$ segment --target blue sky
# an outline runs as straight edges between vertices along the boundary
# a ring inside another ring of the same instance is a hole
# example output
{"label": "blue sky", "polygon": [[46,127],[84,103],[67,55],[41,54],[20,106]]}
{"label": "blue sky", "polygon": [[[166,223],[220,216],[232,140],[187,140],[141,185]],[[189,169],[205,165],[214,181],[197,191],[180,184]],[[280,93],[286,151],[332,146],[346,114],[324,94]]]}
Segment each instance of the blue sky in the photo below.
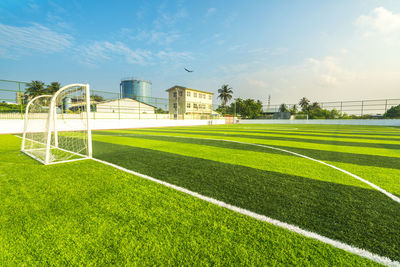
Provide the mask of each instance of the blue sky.
{"label": "blue sky", "polygon": [[[235,97],[261,99],[264,103],[270,93],[273,103],[296,103],[303,95],[315,101],[322,101],[400,98],[400,1],[396,0],[275,1],[35,1],[1,0],[0,5],[0,78],[28,81],[41,80],[46,82],[59,81],[63,84],[79,82],[90,83],[94,90],[118,91],[120,79],[126,76],[133,76],[153,81],[153,97],[167,97],[165,90],[175,84],[215,92],[223,84],[229,84],[233,89]],[[184,71],[184,67],[195,70],[191,74]]]}

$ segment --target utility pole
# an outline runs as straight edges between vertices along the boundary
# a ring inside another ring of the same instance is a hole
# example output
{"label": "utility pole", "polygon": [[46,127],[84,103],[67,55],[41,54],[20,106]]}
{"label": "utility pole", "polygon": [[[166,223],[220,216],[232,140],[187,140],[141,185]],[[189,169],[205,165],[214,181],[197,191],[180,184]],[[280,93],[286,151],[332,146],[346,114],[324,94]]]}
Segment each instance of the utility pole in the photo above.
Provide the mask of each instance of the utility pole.
{"label": "utility pole", "polygon": [[270,108],[271,100],[271,96],[269,93],[268,97],[267,106],[267,112],[269,112]]}

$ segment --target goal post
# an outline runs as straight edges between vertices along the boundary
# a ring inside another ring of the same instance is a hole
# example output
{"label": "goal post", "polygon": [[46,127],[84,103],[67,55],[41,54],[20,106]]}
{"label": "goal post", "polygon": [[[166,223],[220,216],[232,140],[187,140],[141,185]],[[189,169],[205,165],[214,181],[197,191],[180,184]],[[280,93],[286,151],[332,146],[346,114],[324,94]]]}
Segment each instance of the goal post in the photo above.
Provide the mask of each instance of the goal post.
{"label": "goal post", "polygon": [[52,95],[41,95],[37,96],[30,100],[26,107],[24,122],[24,129],[21,147],[21,151],[27,154],[36,160],[44,162],[44,158],[46,145],[46,133],[49,126],[48,123],[48,115],[50,110],[50,106]]}
{"label": "goal post", "polygon": [[[51,164],[86,159],[92,157],[92,147],[90,117],[90,88],[88,84],[70,84],[60,89],[52,96],[42,96],[32,99],[27,106],[24,124],[24,131],[21,150],[30,156],[45,164]],[[46,99],[46,105],[42,109],[32,108],[39,106],[41,99]],[[42,111],[40,116],[41,120],[35,120],[38,115],[38,111]]]}

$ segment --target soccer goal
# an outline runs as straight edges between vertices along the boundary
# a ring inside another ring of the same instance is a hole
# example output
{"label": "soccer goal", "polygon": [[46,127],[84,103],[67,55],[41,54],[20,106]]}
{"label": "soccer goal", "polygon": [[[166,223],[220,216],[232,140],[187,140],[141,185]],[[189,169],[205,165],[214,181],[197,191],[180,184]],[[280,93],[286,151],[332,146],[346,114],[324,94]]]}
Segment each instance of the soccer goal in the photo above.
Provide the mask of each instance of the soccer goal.
{"label": "soccer goal", "polygon": [[92,158],[92,149],[90,119],[90,89],[88,84],[71,84],[62,88],[53,95],[42,95],[34,98],[27,104],[24,122],[24,130],[21,148],[21,151],[44,164],[51,164]]}
{"label": "soccer goal", "polygon": [[291,120],[308,120],[308,114],[296,114],[291,116]]}

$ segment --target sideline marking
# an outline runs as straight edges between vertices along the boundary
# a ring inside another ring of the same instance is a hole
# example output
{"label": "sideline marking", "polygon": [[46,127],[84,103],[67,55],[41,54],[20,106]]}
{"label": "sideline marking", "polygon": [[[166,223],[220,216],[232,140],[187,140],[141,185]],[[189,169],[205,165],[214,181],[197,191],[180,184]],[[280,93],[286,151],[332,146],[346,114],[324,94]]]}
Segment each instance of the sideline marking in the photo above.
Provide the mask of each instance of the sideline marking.
{"label": "sideline marking", "polygon": [[396,202],[400,204],[400,198],[394,195],[380,187],[367,180],[338,167],[320,160],[315,159],[298,153],[283,149],[278,148],[271,146],[253,143],[240,142],[240,141],[220,139],[208,138],[189,137],[183,136],[162,135],[148,134],[128,134],[122,135],[115,135],[117,136],[126,137],[130,135],[132,136],[137,135],[141,135],[171,137],[182,138],[193,139],[197,139],[217,141],[222,141],[250,145],[262,147],[287,153],[291,154],[307,159],[314,161],[332,168],[337,170],[350,176],[368,185],[384,194],[391,199]]}
{"label": "sideline marking", "polygon": [[[348,252],[371,260],[384,265],[400,267],[400,262],[392,260],[389,258],[375,254],[364,249],[358,248],[336,240],[326,237],[310,231],[305,230],[297,226],[286,223],[236,206],[200,194],[182,187],[174,185],[158,179],[127,169],[118,165],[94,158],[90,158],[93,160],[103,164],[108,165],[117,169],[151,181],[165,186],[184,193],[205,201],[213,204],[233,211],[276,226],[287,230],[319,241]],[[184,137],[180,137],[183,138],[204,139],[221,141],[234,142],[253,145],[263,146],[265,145],[254,144],[228,140],[204,138]],[[292,153],[297,155],[297,153],[283,150],[278,148],[270,147],[270,148]],[[321,162],[321,163],[329,165],[327,163]],[[15,136],[21,138],[20,136],[14,135]],[[172,137],[167,135],[163,136]],[[268,148],[270,146],[264,146]],[[318,162],[318,160],[312,159]]]}
{"label": "sideline marking", "polygon": [[229,204],[200,194],[182,187],[174,185],[140,173],[133,171],[112,163],[98,159],[92,157],[92,160],[96,161],[134,175],[168,187],[200,199],[213,204],[233,211],[276,226],[304,236],[310,238],[317,240],[335,247],[382,264],[389,266],[400,266],[400,262],[394,261],[386,257],[375,254],[363,249],[358,248],[347,244],[318,234],[310,231],[305,230],[297,226],[282,222],[278,220]]}

